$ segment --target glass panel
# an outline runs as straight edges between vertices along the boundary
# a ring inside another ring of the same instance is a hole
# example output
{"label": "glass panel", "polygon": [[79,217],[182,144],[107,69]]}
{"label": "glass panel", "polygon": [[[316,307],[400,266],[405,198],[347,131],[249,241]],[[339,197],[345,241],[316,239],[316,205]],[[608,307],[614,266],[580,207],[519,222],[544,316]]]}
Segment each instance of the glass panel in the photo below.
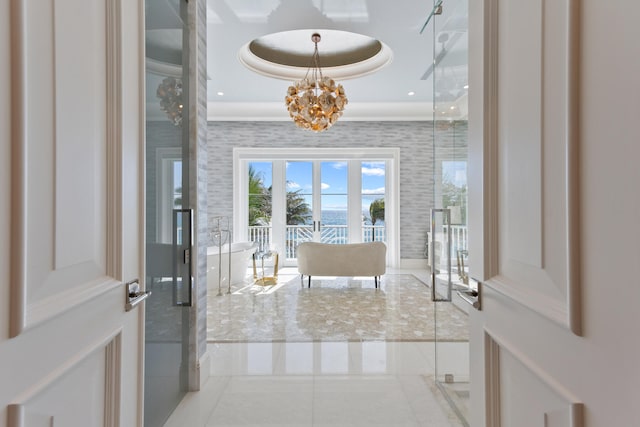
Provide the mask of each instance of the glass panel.
{"label": "glass panel", "polygon": [[321,233],[320,241],[323,243],[344,244],[348,243],[348,226],[347,203],[348,199],[347,195],[322,195],[321,202],[323,207],[320,231]]}
{"label": "glass panel", "polygon": [[363,161],[361,168],[362,193],[363,235],[362,242],[378,241],[386,241],[385,220],[386,164],[384,161],[376,162],[371,162]]}
{"label": "glass panel", "polygon": [[320,241],[324,243],[345,244],[349,242],[348,233],[348,163],[345,161],[321,162],[321,214]]}
{"label": "glass panel", "polygon": [[[189,87],[187,68],[181,65],[188,63],[187,31],[183,24],[186,20],[186,2],[176,0],[162,2],[148,0],[145,10],[146,27],[153,29],[154,39],[147,39],[146,100],[147,109],[146,136],[146,275],[145,287],[153,292],[146,304],[145,365],[145,426],[151,427],[162,426],[186,393],[188,384],[187,369],[189,326],[189,309],[181,304],[189,304],[191,293],[190,251],[191,247],[191,212],[186,210],[189,206],[189,142],[188,93],[182,89]],[[182,41],[183,52],[175,49],[175,31]]]}
{"label": "glass panel", "polygon": [[287,194],[286,221],[287,225],[298,225],[303,226],[312,224],[313,196],[312,186],[313,178],[313,166],[312,162],[286,162],[286,190]]}
{"label": "glass panel", "polygon": [[286,164],[286,222],[287,226],[286,233],[286,258],[291,259],[296,258],[295,249],[299,243],[313,240],[314,227],[313,222],[313,162],[307,161],[288,161]]}
{"label": "glass panel", "polygon": [[[463,289],[468,281],[466,274],[467,236],[467,101],[468,79],[468,0],[448,0],[442,3],[442,13],[434,15],[429,25],[433,39],[433,58],[432,77],[434,106],[433,119],[433,162],[432,167],[434,213],[430,235],[429,259],[435,284],[433,288],[435,299],[443,302],[435,302],[435,383],[464,425],[468,425],[469,373],[468,316],[460,316],[461,312],[468,312],[471,306],[459,298],[455,291]],[[434,5],[441,1],[435,0]]]}
{"label": "glass panel", "polygon": [[272,240],[272,174],[273,166],[272,162],[249,162],[248,167],[248,214],[249,240],[258,243],[260,251],[270,247]]}

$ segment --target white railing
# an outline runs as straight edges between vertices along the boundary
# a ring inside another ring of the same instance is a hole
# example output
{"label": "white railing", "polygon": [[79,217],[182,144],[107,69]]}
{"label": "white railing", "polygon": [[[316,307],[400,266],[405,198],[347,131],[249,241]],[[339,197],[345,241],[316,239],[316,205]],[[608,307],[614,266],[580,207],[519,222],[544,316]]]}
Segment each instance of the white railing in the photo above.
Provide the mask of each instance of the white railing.
{"label": "white railing", "polygon": [[[451,244],[454,257],[457,250],[468,250],[468,227],[465,225],[451,225]],[[446,233],[446,227],[445,230]]]}
{"label": "white railing", "polygon": [[[296,258],[296,248],[301,242],[313,240],[313,227],[309,225],[288,225],[286,228],[285,253],[287,259]],[[323,225],[321,228],[321,242],[325,243],[340,244],[344,244],[348,242],[348,226],[344,225]],[[258,242],[260,249],[269,248],[272,242],[272,231],[271,226],[249,226],[248,231],[249,241]],[[384,225],[373,226],[371,225],[362,225],[362,242],[379,241],[386,241],[386,229]]]}
{"label": "white railing", "polygon": [[[466,225],[451,225],[451,261],[455,264],[457,257],[458,251],[464,251],[468,250],[468,229]],[[436,236],[432,236],[430,232],[428,238],[429,244],[428,248],[429,252],[428,258],[432,256],[431,251],[431,240],[435,238],[436,239],[435,250],[436,264],[443,262],[447,259],[447,253],[445,244],[446,240],[447,226],[443,224],[442,229],[442,233]]]}
{"label": "white railing", "polygon": [[[286,229],[285,251],[287,259],[296,258],[296,249],[299,243],[313,240],[313,227],[308,225],[288,225]],[[321,241],[324,243],[332,243],[343,244],[348,242],[348,229],[346,225],[321,226]],[[468,230],[466,225],[451,225],[451,239],[453,256],[455,256],[457,250],[468,250]],[[258,242],[261,249],[268,248],[272,244],[271,226],[250,226],[248,229],[249,241]],[[386,226],[382,226],[362,225],[362,242],[379,241],[386,242]],[[444,226],[442,231],[446,233],[446,226]]]}
{"label": "white railing", "polygon": [[249,241],[253,242],[257,242],[260,250],[268,249],[271,244],[271,226],[248,226],[248,235]]}
{"label": "white railing", "polygon": [[364,242],[379,241],[386,242],[386,228],[384,225],[380,226],[368,225],[362,225],[362,241]]}

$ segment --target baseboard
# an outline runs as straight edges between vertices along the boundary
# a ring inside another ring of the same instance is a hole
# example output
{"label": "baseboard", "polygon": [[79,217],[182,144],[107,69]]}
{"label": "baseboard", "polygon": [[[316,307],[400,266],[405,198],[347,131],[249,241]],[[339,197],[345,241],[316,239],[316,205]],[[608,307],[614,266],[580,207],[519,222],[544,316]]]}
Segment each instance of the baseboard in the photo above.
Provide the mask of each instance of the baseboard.
{"label": "baseboard", "polygon": [[428,267],[428,260],[426,259],[401,259],[400,262],[400,268],[405,269],[427,269]]}
{"label": "baseboard", "polygon": [[211,372],[211,357],[209,351],[207,350],[204,355],[200,358],[199,362],[200,368],[199,366],[200,376],[200,389],[202,389],[206,383],[210,376]]}

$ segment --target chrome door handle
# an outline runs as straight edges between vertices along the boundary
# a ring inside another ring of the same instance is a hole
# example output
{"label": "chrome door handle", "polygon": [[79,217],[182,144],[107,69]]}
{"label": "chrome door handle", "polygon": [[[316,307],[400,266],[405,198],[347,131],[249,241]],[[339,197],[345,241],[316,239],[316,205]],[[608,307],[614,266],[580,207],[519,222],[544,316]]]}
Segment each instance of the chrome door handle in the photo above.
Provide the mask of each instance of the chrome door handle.
{"label": "chrome door handle", "polygon": [[125,283],[126,292],[125,311],[130,311],[144,300],[151,295],[151,291],[141,291],[138,279]]}
{"label": "chrome door handle", "polygon": [[477,290],[473,289],[469,289],[459,290],[456,291],[457,295],[463,300],[471,305],[476,309],[480,311],[482,310],[482,283],[477,281],[478,286]]}

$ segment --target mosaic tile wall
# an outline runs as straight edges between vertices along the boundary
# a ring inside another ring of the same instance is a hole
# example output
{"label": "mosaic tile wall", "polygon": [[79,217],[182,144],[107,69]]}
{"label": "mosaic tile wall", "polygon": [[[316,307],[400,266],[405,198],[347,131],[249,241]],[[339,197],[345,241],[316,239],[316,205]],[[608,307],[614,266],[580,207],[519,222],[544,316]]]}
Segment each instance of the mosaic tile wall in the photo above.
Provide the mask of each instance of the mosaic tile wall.
{"label": "mosaic tile wall", "polygon": [[[432,122],[343,122],[338,123],[326,132],[317,134],[299,129],[289,122],[209,122],[208,128],[209,170],[209,204],[212,215],[232,216],[232,151],[234,147],[297,147],[400,147],[400,219],[401,259],[423,259],[429,222],[429,209],[433,207],[433,173],[431,165],[434,154]],[[454,126],[438,126],[436,153],[437,159],[466,159],[467,131],[466,122],[456,122]]]}
{"label": "mosaic tile wall", "polygon": [[[208,223],[208,183],[207,102],[206,39],[207,35],[206,26],[206,15],[207,7],[206,0],[196,0],[196,15],[194,25],[198,30],[195,36],[197,56],[196,61],[197,67],[194,90],[197,95],[195,102],[197,111],[194,129],[196,133],[195,144],[196,149],[195,158],[196,162],[195,177],[196,210],[195,215],[197,259],[194,290],[195,296],[195,307],[190,316],[192,333],[190,343],[196,343],[195,351],[190,347],[190,375],[189,384],[191,390],[198,390],[200,386],[200,372],[192,370],[206,352],[206,333],[207,299],[206,278],[207,262],[206,257],[209,238]],[[193,147],[190,158],[194,158]]]}

